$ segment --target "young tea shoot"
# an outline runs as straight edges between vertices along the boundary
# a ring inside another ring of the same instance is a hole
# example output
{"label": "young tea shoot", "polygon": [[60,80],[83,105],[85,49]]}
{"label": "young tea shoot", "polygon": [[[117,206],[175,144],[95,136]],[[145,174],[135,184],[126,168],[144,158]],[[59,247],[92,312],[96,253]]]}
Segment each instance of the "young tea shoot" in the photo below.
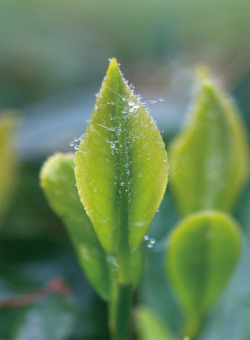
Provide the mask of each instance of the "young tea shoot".
{"label": "young tea shoot", "polygon": [[117,63],[116,59],[112,59],[98,95],[95,106],[86,131],[75,155],[75,174],[73,170],[74,156],[58,154],[50,158],[44,166],[41,173],[41,182],[47,197],[53,209],[63,220],[67,228],[82,267],[94,289],[108,302],[110,307],[109,322],[111,332],[114,339],[121,340],[129,339],[129,316],[132,292],[138,283],[142,272],[143,264],[143,254],[140,245],[160,204],[166,188],[168,175],[168,164],[165,146],[160,133],[155,123],[124,79]]}

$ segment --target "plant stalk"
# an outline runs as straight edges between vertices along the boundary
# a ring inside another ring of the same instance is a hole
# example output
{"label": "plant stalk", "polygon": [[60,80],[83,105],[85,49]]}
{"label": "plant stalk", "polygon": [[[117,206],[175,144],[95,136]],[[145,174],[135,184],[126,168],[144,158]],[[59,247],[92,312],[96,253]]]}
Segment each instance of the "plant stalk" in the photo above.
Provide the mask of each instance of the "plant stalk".
{"label": "plant stalk", "polygon": [[203,318],[198,314],[196,315],[190,315],[186,322],[183,332],[184,340],[188,339],[186,340],[196,340],[199,334],[202,327],[203,322]]}
{"label": "plant stalk", "polygon": [[130,312],[132,293],[132,284],[120,284],[118,283],[114,300],[111,301],[110,310],[110,329],[112,336],[112,340],[130,340],[129,322],[130,324]]}

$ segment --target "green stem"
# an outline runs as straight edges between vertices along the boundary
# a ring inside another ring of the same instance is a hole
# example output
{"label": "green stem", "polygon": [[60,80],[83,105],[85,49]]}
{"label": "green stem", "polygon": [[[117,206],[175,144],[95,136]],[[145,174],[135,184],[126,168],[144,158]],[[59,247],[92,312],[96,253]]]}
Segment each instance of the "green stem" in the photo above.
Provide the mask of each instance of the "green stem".
{"label": "green stem", "polygon": [[196,340],[201,330],[203,323],[203,317],[200,317],[202,316],[197,314],[195,315],[190,315],[186,322],[183,333],[182,334],[187,337],[188,340]]}
{"label": "green stem", "polygon": [[129,322],[130,324],[130,313],[132,293],[132,284],[122,284],[118,283],[113,292],[113,296],[110,302],[109,309],[110,307],[109,314],[109,323],[110,331],[112,335],[112,340],[126,340],[130,339]]}

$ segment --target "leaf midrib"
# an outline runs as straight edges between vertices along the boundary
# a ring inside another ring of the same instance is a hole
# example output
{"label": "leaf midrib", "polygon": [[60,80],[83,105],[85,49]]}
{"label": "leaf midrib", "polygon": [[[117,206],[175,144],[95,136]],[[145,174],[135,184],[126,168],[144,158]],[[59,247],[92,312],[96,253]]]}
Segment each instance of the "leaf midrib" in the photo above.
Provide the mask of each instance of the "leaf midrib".
{"label": "leaf midrib", "polygon": [[[116,242],[116,252],[118,264],[120,267],[121,280],[130,282],[129,272],[130,274],[130,255],[129,232],[129,195],[131,192],[131,160],[128,142],[126,138],[128,134],[127,124],[128,118],[124,115],[128,114],[128,106],[127,101],[123,101],[121,95],[117,96],[116,94],[124,93],[124,96],[128,97],[126,91],[126,87],[120,74],[115,74],[116,78],[113,79],[116,89],[113,101],[115,102],[116,128],[114,132],[115,140],[118,146],[118,150],[115,150],[115,170],[117,179],[116,192],[116,199],[118,214],[118,219],[119,227],[115,228],[114,237],[114,242]],[[120,134],[116,132],[120,130]],[[122,186],[121,183],[125,183]]]}

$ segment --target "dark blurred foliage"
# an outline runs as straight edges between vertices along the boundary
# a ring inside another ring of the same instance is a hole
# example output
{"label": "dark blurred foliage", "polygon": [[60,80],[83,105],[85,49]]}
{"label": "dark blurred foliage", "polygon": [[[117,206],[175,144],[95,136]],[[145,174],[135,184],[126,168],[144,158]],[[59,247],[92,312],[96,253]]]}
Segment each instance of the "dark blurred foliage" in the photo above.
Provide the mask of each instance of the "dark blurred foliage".
{"label": "dark blurred foliage", "polygon": [[[83,133],[94,104],[95,94],[99,89],[108,64],[108,58],[117,57],[126,78],[135,85],[137,93],[141,93],[164,135],[167,144],[182,123],[190,100],[194,68],[199,63],[206,63],[234,96],[249,130],[250,126],[250,61],[249,18],[250,4],[248,0],[175,1],[171,0],[140,1],[28,0],[1,0],[0,5],[0,106],[2,110],[13,108],[19,111],[19,124],[15,140],[20,162],[17,187],[8,210],[0,221],[1,234],[0,245],[0,301],[16,294],[23,294],[40,288],[53,278],[60,277],[70,286],[72,294],[66,297],[54,294],[25,308],[9,309],[0,309],[0,340],[54,339],[107,339],[107,305],[95,295],[81,272],[62,224],[49,209],[39,185],[39,169],[47,156],[56,151],[74,151],[69,146],[70,141]],[[250,298],[248,249],[250,216],[249,212],[250,192],[249,184],[243,193],[236,211],[236,217],[242,225],[246,238],[246,245],[240,265],[229,287],[208,320],[202,339],[231,340],[250,338],[249,314]],[[150,229],[149,236],[157,239],[154,248],[145,247],[147,258],[144,276],[136,296],[136,303],[145,303],[160,314],[174,331],[180,326],[181,316],[165,277],[162,266],[166,235],[179,219],[169,189]],[[157,100],[162,97],[165,101],[151,105],[150,100]]]}

